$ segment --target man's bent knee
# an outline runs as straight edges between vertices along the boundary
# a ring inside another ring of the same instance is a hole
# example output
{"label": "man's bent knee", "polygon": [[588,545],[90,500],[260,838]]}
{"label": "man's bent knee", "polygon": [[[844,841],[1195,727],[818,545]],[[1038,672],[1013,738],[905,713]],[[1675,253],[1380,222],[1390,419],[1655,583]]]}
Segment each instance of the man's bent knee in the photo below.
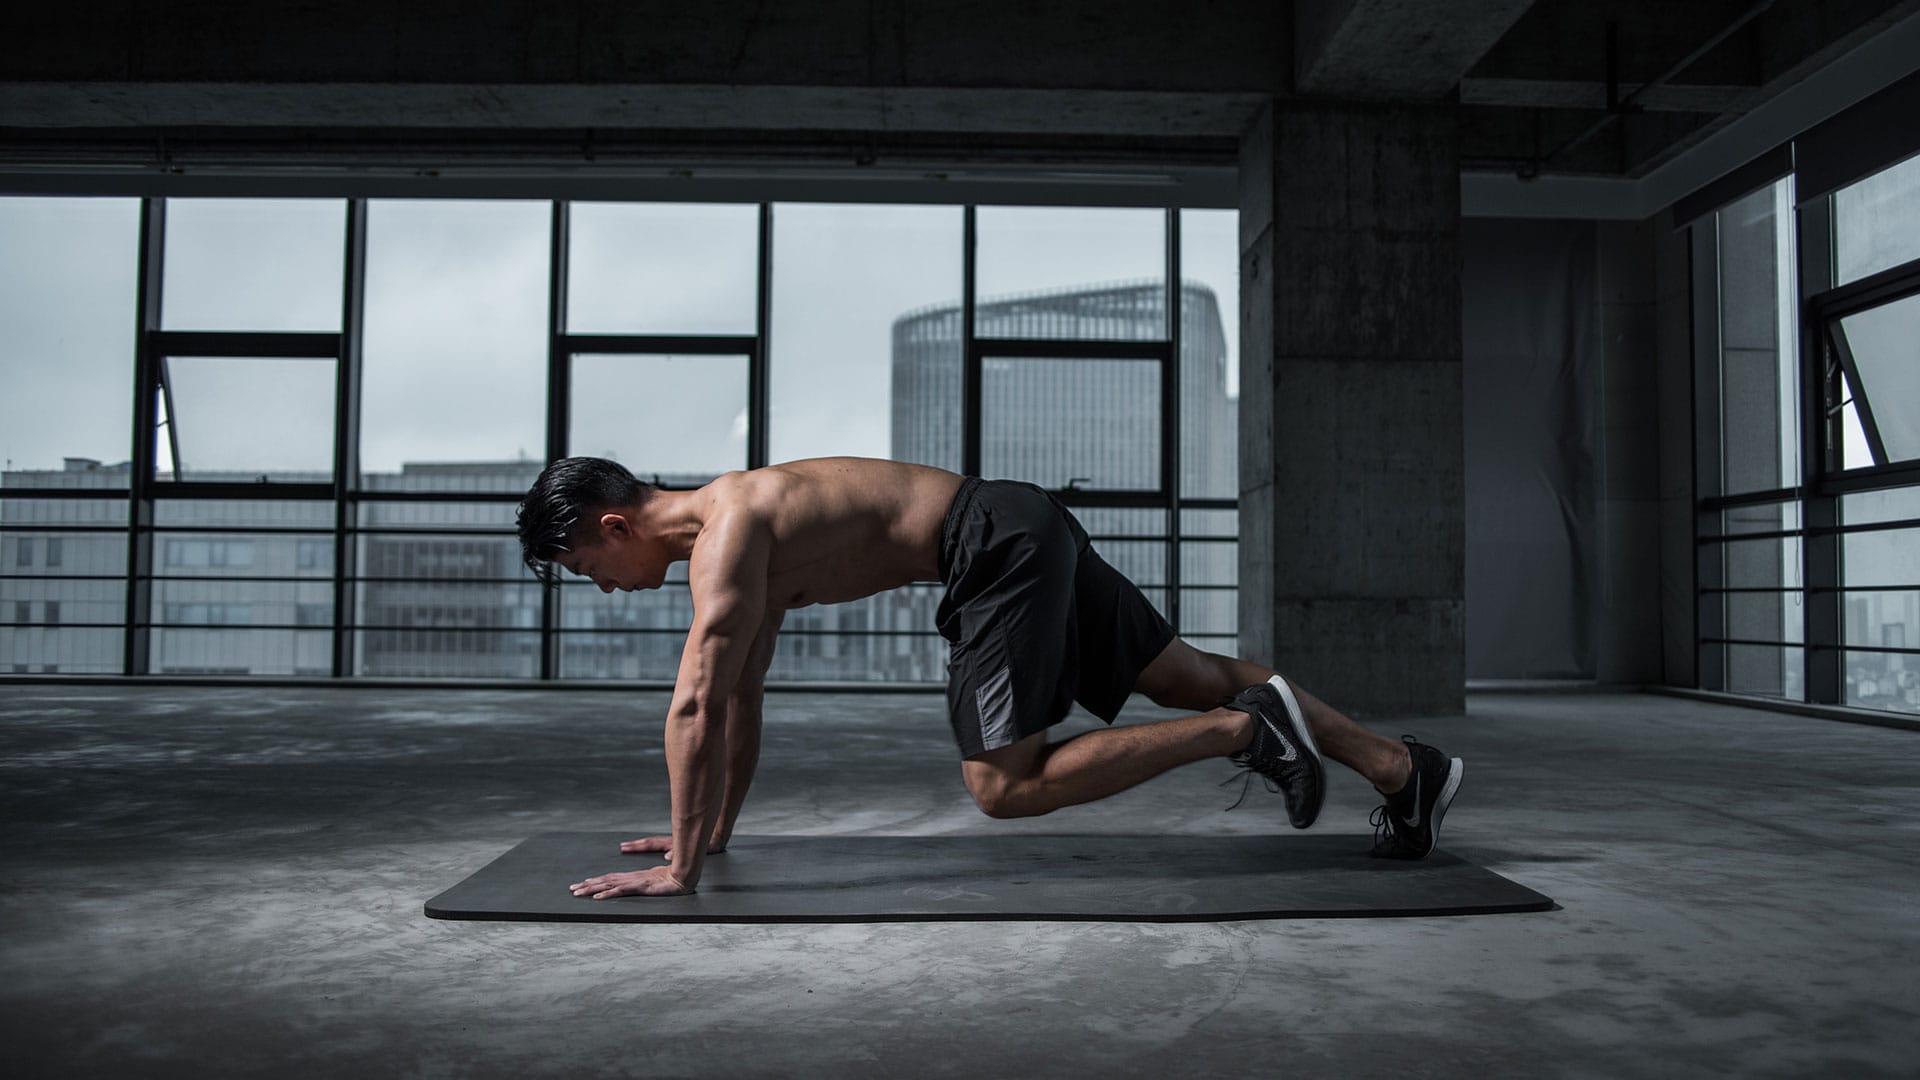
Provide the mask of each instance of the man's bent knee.
{"label": "man's bent knee", "polygon": [[1012,745],[968,758],[962,764],[964,783],[982,812],[993,818],[1011,818],[1037,815],[1047,811],[1037,808],[1032,789],[1045,749],[1045,735],[1037,733]]}

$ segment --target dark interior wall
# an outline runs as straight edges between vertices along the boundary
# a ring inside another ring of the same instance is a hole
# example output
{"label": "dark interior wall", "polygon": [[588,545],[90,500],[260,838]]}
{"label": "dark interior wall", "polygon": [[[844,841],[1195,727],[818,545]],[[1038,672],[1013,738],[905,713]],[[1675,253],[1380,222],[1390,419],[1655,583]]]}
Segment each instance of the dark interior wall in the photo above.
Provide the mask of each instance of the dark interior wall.
{"label": "dark interior wall", "polygon": [[[1466,480],[1467,672],[1470,679],[1571,678],[1630,684],[1664,682],[1663,580],[1673,553],[1662,550],[1663,466],[1670,425],[1688,423],[1685,412],[1662,409],[1663,371],[1685,372],[1683,286],[1677,299],[1670,288],[1683,273],[1661,273],[1660,264],[1685,257],[1659,223],[1467,219],[1462,228]],[[1679,307],[1682,317],[1679,349],[1664,328]]]}
{"label": "dark interior wall", "polygon": [[1593,678],[1598,670],[1592,620],[1599,572],[1598,495],[1601,443],[1597,374],[1600,363],[1596,329],[1595,226],[1590,222],[1469,219],[1462,222],[1462,328],[1466,477],[1466,671],[1469,678]]}

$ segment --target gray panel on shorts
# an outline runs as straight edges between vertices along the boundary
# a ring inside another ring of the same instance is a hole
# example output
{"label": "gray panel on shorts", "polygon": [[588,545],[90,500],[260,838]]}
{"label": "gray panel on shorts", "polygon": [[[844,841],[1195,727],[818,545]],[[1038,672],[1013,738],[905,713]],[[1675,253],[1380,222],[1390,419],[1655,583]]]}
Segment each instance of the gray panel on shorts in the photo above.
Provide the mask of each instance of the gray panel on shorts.
{"label": "gray panel on shorts", "polygon": [[1009,745],[1016,741],[1013,711],[1013,698],[1010,667],[1003,667],[998,672],[984,680],[976,690],[976,706],[981,728],[982,747],[989,750]]}

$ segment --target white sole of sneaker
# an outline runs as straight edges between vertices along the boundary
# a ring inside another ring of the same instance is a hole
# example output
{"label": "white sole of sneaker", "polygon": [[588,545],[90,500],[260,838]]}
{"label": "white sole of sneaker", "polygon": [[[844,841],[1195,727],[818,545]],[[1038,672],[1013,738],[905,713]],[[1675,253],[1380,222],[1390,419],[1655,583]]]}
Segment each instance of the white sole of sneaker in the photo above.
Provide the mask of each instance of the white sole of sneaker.
{"label": "white sole of sneaker", "polygon": [[1431,823],[1432,843],[1428,850],[1428,854],[1437,849],[1440,830],[1445,814],[1460,786],[1464,773],[1464,763],[1461,758],[1451,758],[1448,777],[1431,811]]}
{"label": "white sole of sneaker", "polygon": [[[1319,776],[1319,790],[1323,801],[1326,788],[1324,757],[1321,753],[1297,699],[1283,677],[1276,675],[1267,680],[1278,693],[1287,711],[1289,724],[1297,739],[1305,746],[1315,762]],[[1318,805],[1314,809],[1313,818],[1317,821],[1319,810]]]}

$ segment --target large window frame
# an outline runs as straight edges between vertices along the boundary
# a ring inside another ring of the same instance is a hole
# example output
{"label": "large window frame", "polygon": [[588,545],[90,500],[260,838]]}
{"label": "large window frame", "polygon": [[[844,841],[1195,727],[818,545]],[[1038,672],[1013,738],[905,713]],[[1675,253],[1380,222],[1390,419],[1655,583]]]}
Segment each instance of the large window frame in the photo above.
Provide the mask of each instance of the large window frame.
{"label": "large window frame", "polygon": [[[369,196],[345,195],[341,329],[337,332],[218,332],[163,328],[161,320],[166,236],[166,195],[141,196],[132,428],[127,488],[40,488],[0,491],[0,498],[126,500],[127,523],[64,530],[120,532],[127,536],[125,624],[120,676],[166,675],[155,671],[156,634],[178,629],[231,630],[227,622],[169,624],[155,594],[174,578],[156,556],[169,538],[188,533],[245,536],[255,533],[333,544],[326,575],[290,577],[223,575],[218,580],[328,586],[333,599],[331,620],[320,626],[304,608],[284,625],[249,624],[250,629],[328,634],[331,667],[327,675],[293,673],[293,678],[357,679],[356,646],[368,633],[420,631],[421,627],[362,623],[356,605],[365,584],[432,586],[440,578],[369,576],[360,565],[366,538],[393,534],[395,528],[369,520],[366,509],[383,504],[515,504],[520,492],[375,490],[364,483],[359,465],[359,395],[363,372]],[[161,418],[167,356],[314,358],[335,360],[333,475],[328,483],[244,483],[159,478],[156,439],[167,437]],[[1182,588],[1234,590],[1234,584],[1181,585],[1184,511],[1238,510],[1236,498],[1181,498],[1181,331],[1183,306],[1179,204],[1155,204],[1166,230],[1165,326],[1157,339],[1097,342],[979,337],[976,333],[976,202],[963,204],[963,452],[966,472],[979,472],[982,443],[981,387],[985,361],[990,357],[1149,359],[1160,365],[1160,478],[1152,491],[1089,490],[1072,484],[1055,492],[1064,504],[1078,508],[1151,508],[1164,511],[1165,529],[1157,535],[1094,536],[1095,541],[1165,542],[1165,615],[1179,627]],[[769,463],[769,354],[775,199],[757,200],[759,239],[755,329],[751,335],[694,336],[572,333],[566,325],[570,198],[546,198],[550,206],[546,444],[548,460],[566,455],[573,359],[580,354],[722,354],[748,357],[748,469]],[[325,503],[331,507],[330,526],[234,527],[168,523],[167,503],[188,500]],[[538,681],[596,685],[592,680],[562,677],[560,587],[550,584],[540,592]],[[824,635],[934,637],[934,627],[891,627],[860,630],[789,630],[784,636]],[[402,529],[409,537],[506,537],[512,531],[486,527],[427,527]],[[524,634],[524,628],[435,626],[435,633]],[[685,629],[636,627],[610,631],[617,634],[683,634]],[[1191,543],[1232,543],[1233,539],[1202,529]],[[175,604],[177,611],[213,611],[213,604]],[[449,681],[445,676],[418,676],[421,684]],[[679,199],[636,197],[632,202],[675,202]],[[878,687],[917,685],[881,681]]]}
{"label": "large window frame", "polygon": [[[1793,296],[1799,323],[1795,352],[1800,401],[1797,420],[1799,469],[1792,485],[1724,495],[1717,486],[1722,454],[1719,320],[1722,301],[1717,270],[1717,215],[1709,215],[1692,226],[1695,380],[1695,599],[1696,685],[1703,690],[1741,692],[1728,684],[1729,658],[1735,649],[1799,650],[1798,692],[1781,695],[1815,705],[1849,705],[1846,665],[1850,653],[1920,658],[1915,644],[1847,642],[1846,613],[1850,593],[1920,592],[1920,581],[1850,585],[1845,563],[1847,538],[1887,530],[1920,529],[1920,516],[1849,523],[1842,514],[1843,499],[1854,494],[1920,488],[1920,461],[1889,461],[1878,439],[1870,400],[1851,396],[1860,385],[1839,321],[1849,316],[1920,294],[1920,258],[1835,287],[1834,196],[1829,190],[1800,200],[1794,212],[1798,286]],[[1727,627],[1728,604],[1762,594],[1792,598],[1804,612],[1800,640],[1759,640],[1734,636]],[[1755,541],[1798,545],[1797,581],[1780,587],[1744,585],[1729,578],[1728,553],[1732,545]],[[1874,463],[1845,469],[1843,424],[1849,404],[1856,408]],[[1743,512],[1768,513],[1779,509],[1780,528],[1730,528],[1729,521]]]}

